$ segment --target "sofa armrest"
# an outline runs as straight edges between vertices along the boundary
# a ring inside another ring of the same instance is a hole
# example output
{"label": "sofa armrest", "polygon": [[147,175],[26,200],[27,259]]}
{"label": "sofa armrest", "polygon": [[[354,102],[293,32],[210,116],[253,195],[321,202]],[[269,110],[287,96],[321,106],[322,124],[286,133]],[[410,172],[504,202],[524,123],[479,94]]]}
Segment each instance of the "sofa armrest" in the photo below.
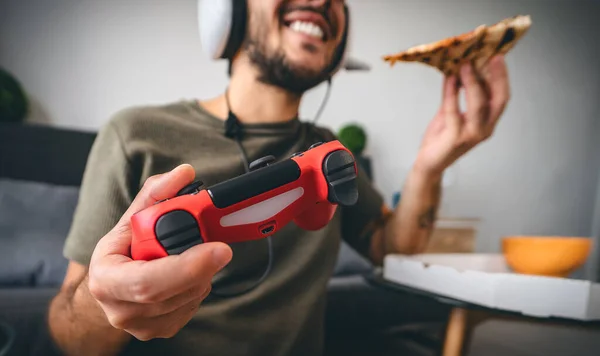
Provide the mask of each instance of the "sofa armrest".
{"label": "sofa armrest", "polygon": [[40,182],[65,186],[80,186],[88,155],[96,136],[96,132],[85,132],[37,124],[22,124],[0,123],[0,177],[13,179]]}

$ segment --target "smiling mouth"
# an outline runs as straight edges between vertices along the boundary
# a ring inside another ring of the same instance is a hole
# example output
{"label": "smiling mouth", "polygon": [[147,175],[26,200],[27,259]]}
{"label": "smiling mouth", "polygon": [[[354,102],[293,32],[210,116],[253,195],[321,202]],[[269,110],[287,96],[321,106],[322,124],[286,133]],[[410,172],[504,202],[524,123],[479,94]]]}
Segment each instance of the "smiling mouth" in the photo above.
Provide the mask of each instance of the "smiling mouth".
{"label": "smiling mouth", "polygon": [[289,8],[283,11],[281,15],[281,21],[284,26],[295,32],[300,33],[324,42],[333,37],[333,30],[332,25],[329,21],[327,15],[316,9],[305,7],[298,7],[293,9]]}
{"label": "smiling mouth", "polygon": [[325,32],[321,27],[316,24],[312,22],[304,21],[297,20],[285,25],[293,31],[300,33],[305,34],[314,38],[319,39],[322,41],[326,41]]}

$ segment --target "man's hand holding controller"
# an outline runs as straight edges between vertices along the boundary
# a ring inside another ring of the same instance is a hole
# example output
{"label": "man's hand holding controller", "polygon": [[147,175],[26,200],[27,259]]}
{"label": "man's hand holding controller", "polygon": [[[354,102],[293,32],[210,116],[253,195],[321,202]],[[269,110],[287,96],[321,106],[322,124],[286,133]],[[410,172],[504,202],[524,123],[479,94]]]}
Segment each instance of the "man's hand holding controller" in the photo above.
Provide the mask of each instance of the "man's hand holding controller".
{"label": "man's hand holding controller", "polygon": [[230,247],[222,243],[208,243],[195,246],[181,254],[150,261],[133,261],[129,256],[131,241],[130,219],[131,215],[161,200],[172,197],[182,188],[194,180],[194,171],[192,167],[183,164],[168,173],[150,178],[116,226],[98,244],[91,259],[88,284],[90,293],[99,303],[113,327],[124,330],[141,340],[146,340],[159,337],[171,337],[181,329],[192,317],[201,303],[210,293],[212,277],[230,261],[232,254]]}
{"label": "man's hand holding controller", "polygon": [[50,308],[51,329],[59,346],[69,354],[87,354],[100,350],[102,354],[118,353],[132,336],[142,341],[173,337],[188,323],[211,290],[212,279],[233,257],[228,243],[263,238],[272,235],[292,221],[304,229],[317,230],[329,223],[339,205],[346,206],[355,204],[358,198],[357,176],[358,170],[353,154],[338,141],[312,144],[305,152],[297,152],[276,164],[273,156],[264,157],[250,163],[250,172],[202,189],[194,181],[194,168],[183,164],[170,172],[149,178],[129,207],[116,224],[96,245],[88,268],[72,263],[63,289]]}
{"label": "man's hand holding controller", "polygon": [[[130,258],[131,232],[130,219],[133,214],[162,200],[172,197],[181,189],[192,182],[195,174],[193,168],[188,165],[182,165],[169,172],[149,178],[130,206],[113,229],[100,240],[95,249],[90,262],[88,274],[74,293],[71,303],[73,308],[82,307],[77,313],[81,315],[90,314],[89,305],[98,305],[97,316],[105,318],[100,323],[107,323],[115,329],[124,331],[140,340],[172,337],[190,320],[211,290],[211,281],[214,275],[230,262],[233,253],[228,245],[220,242],[213,242],[197,245],[180,254],[149,261],[135,261]],[[66,335],[55,335],[59,344]],[[95,327],[108,327],[108,325],[98,325],[99,320],[94,320]]]}

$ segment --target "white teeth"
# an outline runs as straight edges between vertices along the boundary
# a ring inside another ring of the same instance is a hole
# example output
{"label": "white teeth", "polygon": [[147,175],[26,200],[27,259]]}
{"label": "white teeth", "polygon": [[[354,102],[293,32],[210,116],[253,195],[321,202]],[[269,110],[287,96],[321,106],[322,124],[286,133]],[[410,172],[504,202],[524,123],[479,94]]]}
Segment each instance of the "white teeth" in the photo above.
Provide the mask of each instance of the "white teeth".
{"label": "white teeth", "polygon": [[309,22],[299,21],[293,21],[289,27],[294,31],[302,33],[321,39],[323,38],[323,32],[321,28],[313,23]]}

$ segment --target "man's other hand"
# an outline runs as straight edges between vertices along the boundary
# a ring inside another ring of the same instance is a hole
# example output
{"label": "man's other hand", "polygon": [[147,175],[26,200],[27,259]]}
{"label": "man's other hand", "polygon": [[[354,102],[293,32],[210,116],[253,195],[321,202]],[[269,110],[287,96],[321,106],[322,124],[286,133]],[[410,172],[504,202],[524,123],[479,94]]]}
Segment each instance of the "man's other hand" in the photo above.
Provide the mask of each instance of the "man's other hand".
{"label": "man's other hand", "polygon": [[[430,124],[425,134],[415,165],[419,170],[427,175],[440,176],[446,168],[471,149],[491,136],[510,98],[509,78],[503,56],[499,55],[490,60],[490,61],[481,73],[477,73],[469,63],[461,68],[460,75],[445,77],[444,81],[442,102],[438,112]],[[466,112],[461,112],[459,101],[459,91],[461,86],[465,88],[466,106]]]}

